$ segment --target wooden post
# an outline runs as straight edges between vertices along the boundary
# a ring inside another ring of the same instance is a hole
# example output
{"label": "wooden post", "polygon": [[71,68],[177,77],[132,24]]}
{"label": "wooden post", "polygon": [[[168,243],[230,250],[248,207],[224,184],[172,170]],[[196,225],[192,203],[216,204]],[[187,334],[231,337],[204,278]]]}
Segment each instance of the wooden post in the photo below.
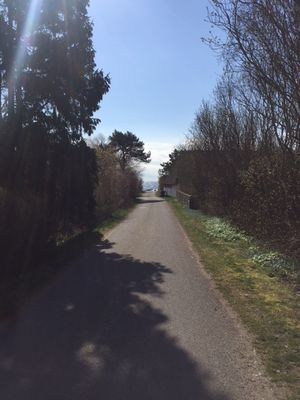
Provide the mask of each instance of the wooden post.
{"label": "wooden post", "polygon": [[176,193],[176,197],[177,199],[184,207],[189,208],[190,208],[191,195],[185,193],[181,191],[177,190]]}

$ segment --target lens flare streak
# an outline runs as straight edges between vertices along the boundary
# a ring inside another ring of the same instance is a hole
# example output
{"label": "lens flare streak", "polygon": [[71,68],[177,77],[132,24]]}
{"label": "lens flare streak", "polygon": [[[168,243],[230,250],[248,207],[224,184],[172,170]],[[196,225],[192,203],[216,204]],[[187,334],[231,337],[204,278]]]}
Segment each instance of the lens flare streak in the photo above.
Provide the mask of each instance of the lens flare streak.
{"label": "lens flare streak", "polygon": [[24,26],[18,45],[15,57],[12,68],[10,74],[9,83],[10,81],[10,87],[15,88],[16,85],[20,77],[21,72],[24,65],[28,43],[29,39],[33,32],[35,27],[38,22],[38,15],[41,9],[41,4],[43,0],[31,0],[28,12]]}

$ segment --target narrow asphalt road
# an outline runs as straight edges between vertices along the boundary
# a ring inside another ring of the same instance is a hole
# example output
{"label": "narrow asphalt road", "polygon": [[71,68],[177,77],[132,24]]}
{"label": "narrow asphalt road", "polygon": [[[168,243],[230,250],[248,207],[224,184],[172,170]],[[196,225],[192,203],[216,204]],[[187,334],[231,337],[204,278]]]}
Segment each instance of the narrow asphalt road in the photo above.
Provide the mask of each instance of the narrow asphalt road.
{"label": "narrow asphalt road", "polygon": [[130,216],[110,233],[104,242],[89,249],[73,264],[65,267],[48,286],[33,297],[19,312],[14,321],[0,321],[0,400],[230,400],[274,400],[275,396],[261,372],[260,364],[247,336],[226,306],[197,261],[182,230],[167,203],[150,195],[142,197],[140,203]]}

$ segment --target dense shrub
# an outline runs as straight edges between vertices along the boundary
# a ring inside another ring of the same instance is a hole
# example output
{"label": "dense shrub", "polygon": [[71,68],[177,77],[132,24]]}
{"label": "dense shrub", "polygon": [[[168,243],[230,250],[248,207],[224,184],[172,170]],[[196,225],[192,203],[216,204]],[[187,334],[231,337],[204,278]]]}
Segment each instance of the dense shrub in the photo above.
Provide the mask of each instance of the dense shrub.
{"label": "dense shrub", "polygon": [[[233,220],[238,226],[256,236],[267,240],[286,252],[299,258],[300,240],[300,160],[298,155],[280,151],[282,150],[278,148],[266,153],[261,147],[252,153],[252,157],[247,164],[236,160],[234,169],[229,153],[221,150],[217,152],[201,150],[182,150],[178,152],[167,172],[177,178],[179,183],[179,189],[192,195],[192,207],[200,209],[206,213],[218,216],[225,216]],[[240,153],[242,159],[244,154],[242,149]]]}
{"label": "dense shrub", "polygon": [[141,180],[138,171],[130,166],[125,169],[122,169],[117,156],[111,148],[103,146],[100,146],[95,143],[92,145],[95,149],[97,161],[97,183],[95,191],[96,212],[96,216],[99,221],[110,215],[116,210],[120,208],[130,206],[141,190]]}
{"label": "dense shrub", "polygon": [[161,174],[172,175],[179,181],[180,189],[189,193],[197,200],[193,203],[208,213],[228,216],[244,229],[270,241],[289,253],[299,257],[300,241],[300,155],[299,73],[298,68],[300,57],[298,49],[299,25],[299,8],[296,1],[284,1],[268,2],[261,0],[247,2],[240,0],[212,1],[208,14],[208,19],[212,26],[224,32],[220,36],[213,34],[205,40],[212,48],[218,51],[225,65],[224,73],[216,87],[211,101],[203,101],[194,119],[186,144],[172,153],[168,162],[162,164]]}
{"label": "dense shrub", "polygon": [[12,147],[12,137],[4,132],[0,133],[0,188],[0,242],[2,250],[1,255],[1,268],[17,269],[22,270],[32,259],[32,253],[37,256],[47,248],[49,241],[54,240],[57,234],[67,234],[73,231],[75,227],[86,227],[93,222],[95,205],[94,192],[96,184],[96,160],[94,150],[87,146],[83,140],[77,143],[63,142],[57,143],[51,141],[48,135],[41,130],[33,129],[20,135],[14,135]]}
{"label": "dense shrub", "polygon": [[1,188],[0,193],[0,230],[1,264],[1,273],[8,274],[20,273],[25,268],[45,250],[45,245],[53,232],[53,223],[47,219],[47,212],[45,204],[41,198],[28,193],[18,194]]}
{"label": "dense shrub", "polygon": [[286,250],[295,253],[299,256],[300,240],[300,159],[288,157],[279,152],[277,152],[269,156],[257,157],[251,161],[248,169],[241,173],[241,185],[242,195],[240,199],[236,200],[231,214],[234,220],[240,225],[259,236],[280,242],[284,241]]}

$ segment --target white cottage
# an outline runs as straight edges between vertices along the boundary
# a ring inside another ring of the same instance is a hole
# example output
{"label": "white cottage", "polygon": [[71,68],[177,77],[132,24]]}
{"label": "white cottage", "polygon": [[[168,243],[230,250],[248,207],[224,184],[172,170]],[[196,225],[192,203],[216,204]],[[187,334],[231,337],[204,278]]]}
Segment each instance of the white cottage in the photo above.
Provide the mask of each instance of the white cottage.
{"label": "white cottage", "polygon": [[176,193],[178,185],[178,179],[172,176],[166,175],[161,178],[161,187],[164,191],[166,195],[172,197],[176,197]]}

